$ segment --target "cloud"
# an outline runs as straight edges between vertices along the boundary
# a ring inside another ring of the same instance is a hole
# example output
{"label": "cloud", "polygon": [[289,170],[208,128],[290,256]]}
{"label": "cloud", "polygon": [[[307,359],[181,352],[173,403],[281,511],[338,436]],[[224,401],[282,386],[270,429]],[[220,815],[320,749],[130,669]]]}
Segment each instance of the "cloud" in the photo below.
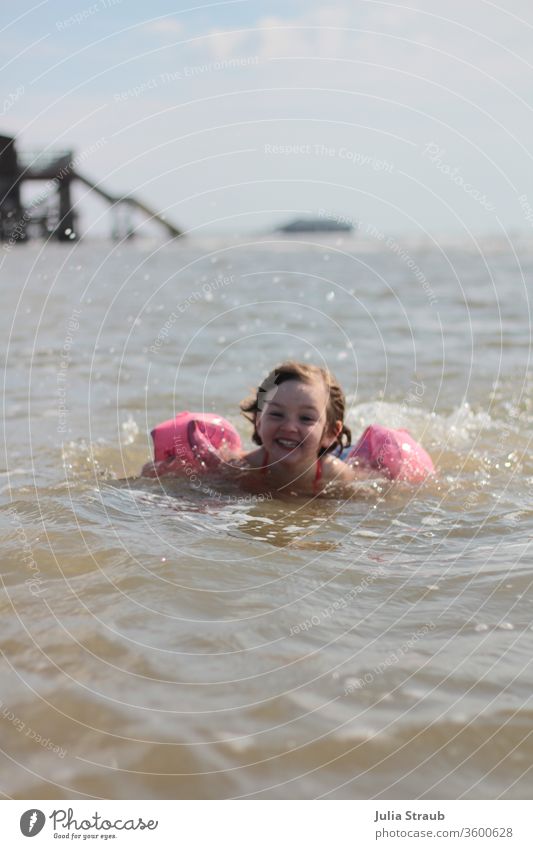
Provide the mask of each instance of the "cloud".
{"label": "cloud", "polygon": [[525,74],[528,70],[532,25],[526,19],[518,25],[516,17],[481,0],[475,0],[470,7],[461,0],[450,0],[445,9],[435,0],[430,0],[420,9],[391,2],[371,2],[367,0],[357,4],[341,2],[327,8],[310,5],[300,14],[259,16],[252,27],[245,30],[212,30],[205,46],[215,59],[230,58],[237,52],[254,54],[263,60],[278,59],[291,56],[313,59],[348,59],[368,63],[367,70],[362,64],[357,70],[357,80],[374,82],[381,69],[397,69],[424,80],[433,81],[462,90],[465,83],[481,86],[491,77],[520,91],[525,91]]}
{"label": "cloud", "polygon": [[143,27],[143,31],[156,35],[182,35],[185,29],[183,23],[174,18],[165,17],[148,22]]}
{"label": "cloud", "polygon": [[214,59],[219,60],[234,58],[238,49],[239,51],[243,47],[249,47],[254,40],[253,34],[245,31],[227,31],[211,30],[208,38],[206,42],[208,49]]}

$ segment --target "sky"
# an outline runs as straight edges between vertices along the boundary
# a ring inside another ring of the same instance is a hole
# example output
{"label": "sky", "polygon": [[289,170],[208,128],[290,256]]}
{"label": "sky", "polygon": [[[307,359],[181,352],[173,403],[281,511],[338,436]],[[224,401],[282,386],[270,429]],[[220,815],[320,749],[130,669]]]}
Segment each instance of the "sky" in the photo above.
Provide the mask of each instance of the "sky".
{"label": "sky", "polygon": [[[3,93],[0,133],[17,136],[20,151],[73,149],[78,169],[113,193],[137,195],[190,234],[266,232],[291,218],[309,215],[355,221],[362,233],[435,234],[533,232],[533,85],[533,7],[528,0],[409,1],[345,0],[326,5],[315,1],[257,2],[250,0],[211,3],[123,0],[23,0],[15,5],[3,4],[0,19]],[[78,190],[83,230],[98,235],[107,224],[107,208]]]}

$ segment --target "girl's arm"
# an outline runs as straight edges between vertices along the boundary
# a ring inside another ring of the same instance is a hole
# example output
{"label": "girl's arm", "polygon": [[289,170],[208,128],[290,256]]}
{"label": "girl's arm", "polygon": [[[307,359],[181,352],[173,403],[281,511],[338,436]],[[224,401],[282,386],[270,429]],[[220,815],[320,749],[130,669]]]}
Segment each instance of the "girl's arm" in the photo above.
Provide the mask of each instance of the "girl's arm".
{"label": "girl's arm", "polygon": [[170,475],[177,476],[175,475],[185,474],[185,466],[184,462],[176,458],[170,458],[166,460],[156,461],[151,461],[145,464],[142,469],[141,474],[142,477],[153,478],[157,478]]}
{"label": "girl's arm", "polygon": [[330,455],[325,455],[322,460],[323,466],[323,476],[325,484],[333,483],[348,484],[369,476],[363,474],[358,468],[350,465],[337,458]]}

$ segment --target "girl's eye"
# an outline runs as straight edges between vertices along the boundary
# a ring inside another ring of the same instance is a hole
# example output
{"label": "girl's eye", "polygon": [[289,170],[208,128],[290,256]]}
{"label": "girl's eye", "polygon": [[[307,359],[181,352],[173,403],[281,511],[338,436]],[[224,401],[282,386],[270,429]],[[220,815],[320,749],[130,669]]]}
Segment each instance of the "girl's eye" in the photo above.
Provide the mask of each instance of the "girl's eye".
{"label": "girl's eye", "polygon": [[278,418],[282,416],[281,412],[270,411],[269,413],[270,417],[273,417]]}
{"label": "girl's eye", "polygon": [[315,421],[315,419],[313,417],[309,416],[303,416],[302,415],[301,420],[307,423],[314,423]]}

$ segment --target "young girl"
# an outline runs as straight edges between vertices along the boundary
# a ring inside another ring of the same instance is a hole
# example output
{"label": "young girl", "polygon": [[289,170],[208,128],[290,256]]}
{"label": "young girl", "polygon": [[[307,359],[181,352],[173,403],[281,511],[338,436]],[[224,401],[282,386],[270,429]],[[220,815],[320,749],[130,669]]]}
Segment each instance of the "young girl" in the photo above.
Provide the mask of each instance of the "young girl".
{"label": "young girl", "polygon": [[351,442],[351,433],[344,423],[345,396],[334,376],[328,370],[315,366],[289,361],[275,368],[260,385],[254,395],[242,402],[241,409],[254,427],[253,440],[259,447],[231,464],[245,472],[241,481],[255,488],[264,488],[292,494],[320,494],[330,482],[346,483],[355,480],[357,476],[355,470],[332,455],[334,449],[347,447]]}
{"label": "young girl", "polygon": [[369,425],[343,461],[332,454],[336,449],[340,452],[351,444],[351,433],[344,423],[345,395],[333,375],[326,369],[296,362],[288,361],[275,368],[261,384],[253,395],[241,403],[241,409],[254,428],[253,441],[260,447],[250,452],[242,452],[239,435],[228,422],[212,414],[181,413],[153,430],[155,461],[146,465],[141,473],[146,476],[186,475],[194,485],[202,474],[210,473],[233,480],[242,488],[250,492],[277,492],[281,494],[319,495],[331,484],[349,484],[362,477],[378,477],[419,484],[435,472],[431,458],[407,431],[390,429],[377,425]]}
{"label": "young girl", "polygon": [[254,427],[253,440],[260,447],[250,452],[235,451],[236,440],[224,440],[215,451],[202,421],[189,421],[186,435],[188,455],[183,449],[185,437],[174,429],[171,450],[166,452],[168,459],[157,461],[158,454],[155,430],[156,462],[147,464],[142,471],[143,476],[154,477],[171,474],[187,475],[192,479],[191,469],[194,463],[204,473],[210,472],[236,481],[240,487],[255,493],[268,491],[288,494],[313,495],[321,493],[331,482],[348,483],[359,477],[355,470],[332,455],[332,450],[350,445],[351,433],[344,423],[345,397],[340,386],[329,370],[288,360],[271,371],[252,396],[241,403],[241,410]]}

